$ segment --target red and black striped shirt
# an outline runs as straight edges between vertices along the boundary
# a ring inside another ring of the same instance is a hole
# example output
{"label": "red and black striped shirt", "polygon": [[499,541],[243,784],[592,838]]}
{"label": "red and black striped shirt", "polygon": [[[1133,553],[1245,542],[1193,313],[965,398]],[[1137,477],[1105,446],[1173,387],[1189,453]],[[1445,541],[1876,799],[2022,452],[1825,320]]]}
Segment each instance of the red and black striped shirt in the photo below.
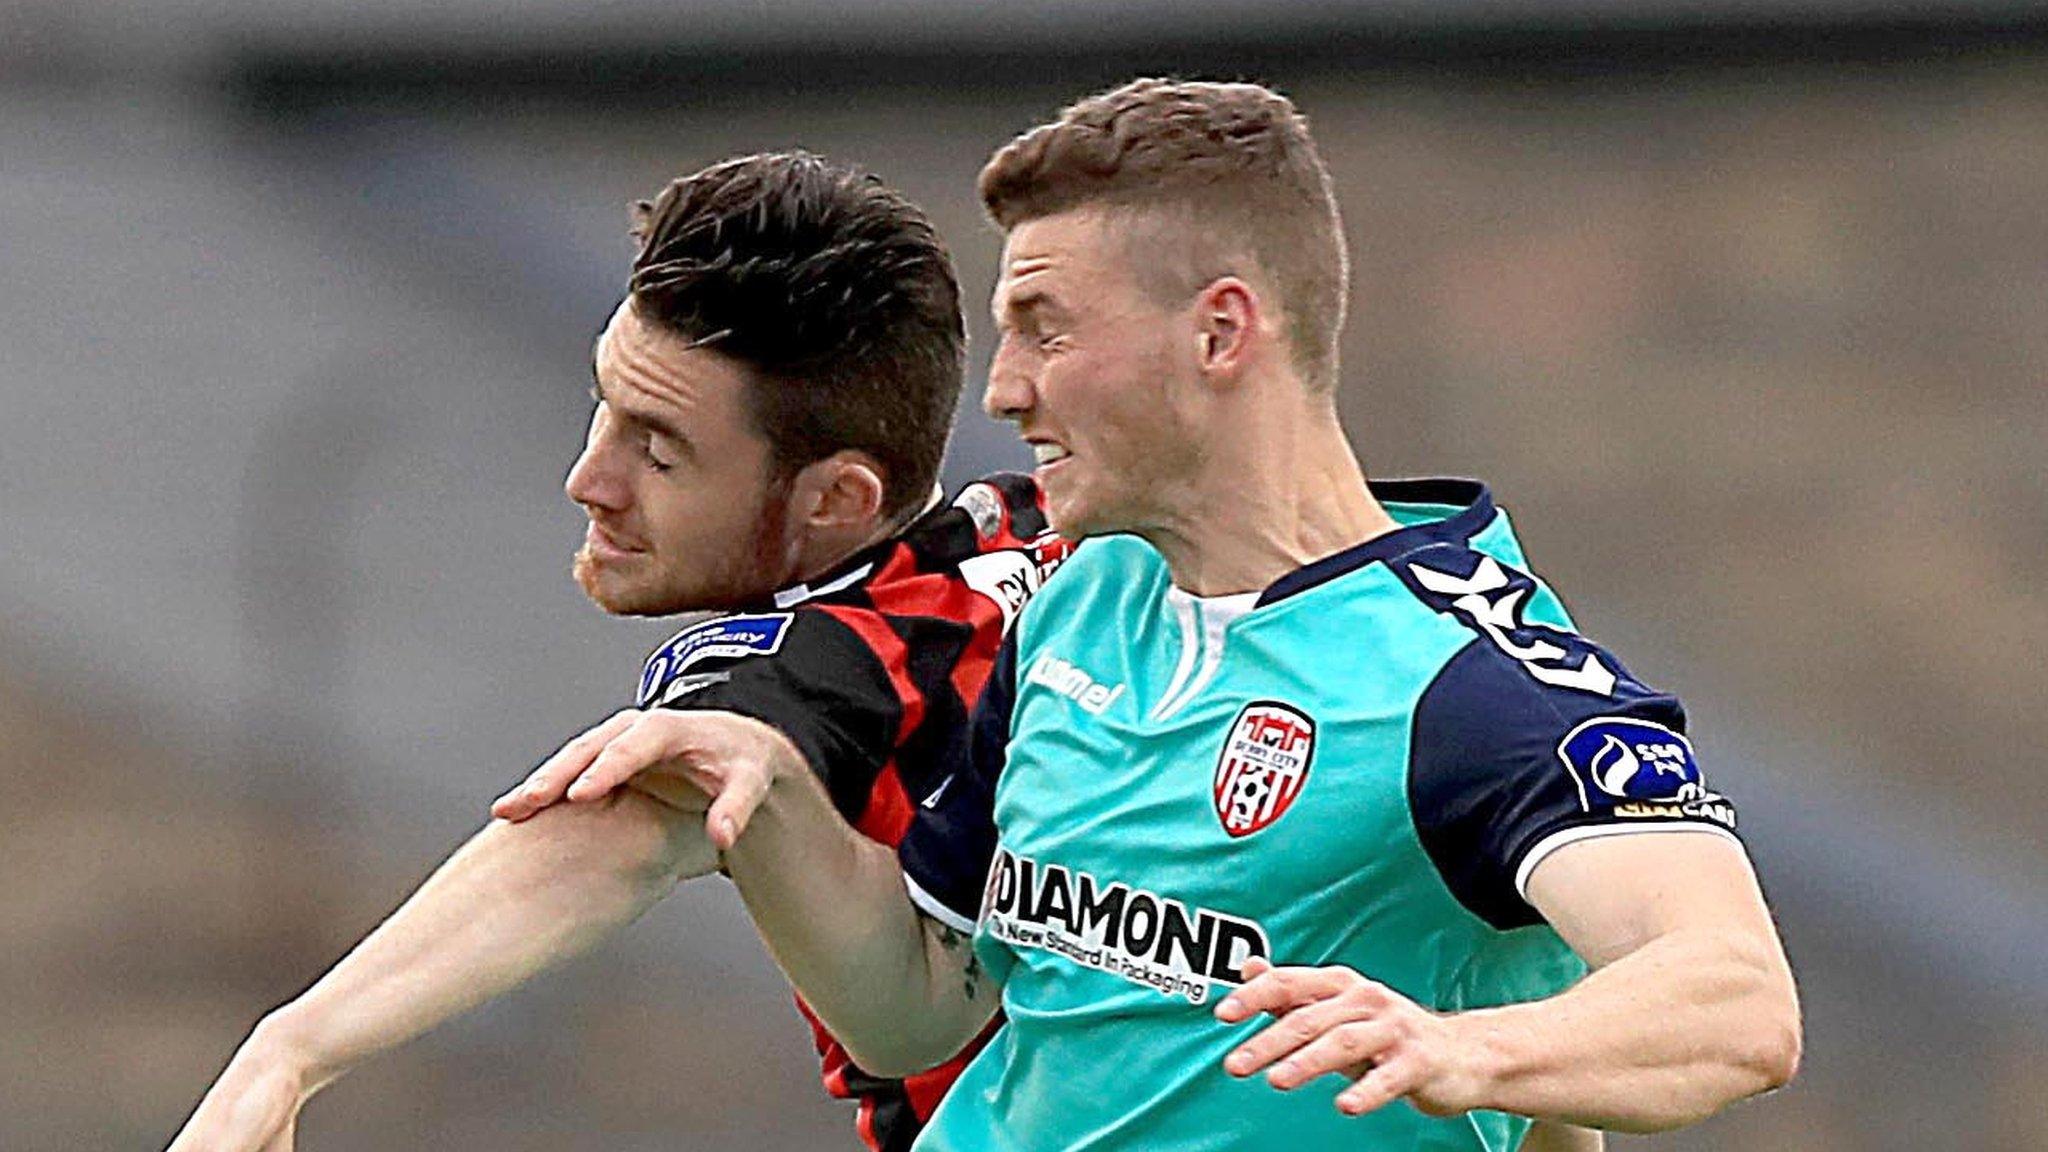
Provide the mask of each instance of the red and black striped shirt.
{"label": "red and black striped shirt", "polygon": [[[824,783],[838,811],[862,834],[893,847],[903,837],[918,802],[940,786],[950,771],[947,749],[960,739],[1007,630],[1032,592],[1072,549],[1049,530],[1036,484],[1027,475],[997,474],[967,487],[953,503],[923,515],[897,536],[857,554],[831,574],[777,594],[759,607],[692,624],[654,652],[643,669],[638,706],[732,711],[767,722],[789,737]],[[798,1007],[812,1023],[829,1093],[859,1100],[858,1126],[863,1140],[878,1152],[905,1150],[987,1034],[945,1064],[901,1081],[862,1072],[799,1000]]]}

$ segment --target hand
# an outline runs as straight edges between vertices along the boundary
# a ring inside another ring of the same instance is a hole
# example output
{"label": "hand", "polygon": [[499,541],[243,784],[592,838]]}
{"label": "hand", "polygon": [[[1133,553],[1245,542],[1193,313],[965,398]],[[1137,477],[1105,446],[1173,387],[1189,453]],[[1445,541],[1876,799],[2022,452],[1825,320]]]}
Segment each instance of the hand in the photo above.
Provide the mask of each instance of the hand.
{"label": "hand", "polygon": [[307,1077],[295,1064],[274,1054],[262,1040],[260,1030],[239,1050],[168,1148],[167,1152],[293,1152],[297,1116],[310,1094]]}
{"label": "hand", "polygon": [[1360,1116],[1401,1097],[1429,1116],[1455,1115],[1480,1106],[1476,1052],[1453,1017],[1434,1014],[1388,988],[1342,966],[1276,968],[1262,958],[1252,958],[1245,967],[1246,982],[1218,1004],[1214,1016],[1224,1023],[1239,1023],[1264,1011],[1277,1020],[1226,1056],[1225,1070],[1241,1078],[1268,1067],[1267,1082],[1285,1092],[1323,1075],[1336,1072],[1356,1081],[1336,1098],[1339,1111]]}
{"label": "hand", "polygon": [[780,773],[804,769],[803,757],[781,732],[757,720],[722,711],[626,711],[615,715],[572,740],[492,805],[493,816],[518,822],[557,802],[594,802],[627,782],[678,808],[705,811],[707,835],[721,852],[732,846]]}

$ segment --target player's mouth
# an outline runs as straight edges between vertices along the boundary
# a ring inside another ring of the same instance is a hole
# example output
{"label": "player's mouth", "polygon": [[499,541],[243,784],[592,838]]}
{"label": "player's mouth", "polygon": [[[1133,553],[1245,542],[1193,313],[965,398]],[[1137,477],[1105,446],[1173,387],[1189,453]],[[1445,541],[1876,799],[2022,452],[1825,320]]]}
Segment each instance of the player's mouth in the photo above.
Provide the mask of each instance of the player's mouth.
{"label": "player's mouth", "polygon": [[1038,470],[1042,474],[1049,472],[1058,465],[1071,457],[1071,452],[1064,446],[1050,441],[1034,440],[1029,442]]}
{"label": "player's mouth", "polygon": [[584,544],[585,550],[596,560],[602,562],[622,559],[645,552],[645,548],[608,532],[593,519],[587,526]]}

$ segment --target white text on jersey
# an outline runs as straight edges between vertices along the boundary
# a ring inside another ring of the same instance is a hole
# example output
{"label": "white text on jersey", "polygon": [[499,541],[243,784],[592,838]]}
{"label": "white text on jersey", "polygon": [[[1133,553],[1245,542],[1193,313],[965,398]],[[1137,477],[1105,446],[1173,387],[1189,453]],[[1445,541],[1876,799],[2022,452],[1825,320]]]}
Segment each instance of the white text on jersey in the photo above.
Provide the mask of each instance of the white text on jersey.
{"label": "white text on jersey", "polygon": [[1099,715],[1127,690],[1123,684],[1110,685],[1099,682],[1077,665],[1049,653],[1040,655],[1029,668],[1026,681],[1046,688],[1073,701],[1085,711]]}

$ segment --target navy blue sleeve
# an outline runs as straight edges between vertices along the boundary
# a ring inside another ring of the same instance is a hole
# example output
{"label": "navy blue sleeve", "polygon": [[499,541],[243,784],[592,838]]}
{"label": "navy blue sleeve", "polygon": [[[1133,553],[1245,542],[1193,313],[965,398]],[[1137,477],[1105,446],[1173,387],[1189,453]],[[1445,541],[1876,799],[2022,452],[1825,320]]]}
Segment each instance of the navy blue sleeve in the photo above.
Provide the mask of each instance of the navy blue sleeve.
{"label": "navy blue sleeve", "polygon": [[926,913],[960,931],[971,932],[978,921],[987,874],[998,844],[993,810],[996,786],[1005,764],[1016,695],[1016,649],[1014,633],[1003,644],[969,722],[959,736],[952,753],[953,771],[924,799],[897,850],[912,900]]}
{"label": "navy blue sleeve", "polygon": [[1707,788],[1687,737],[1681,702],[1636,680],[1613,656],[1577,636],[1570,637],[1574,651],[1616,672],[1606,691],[1548,683],[1483,635],[1447,662],[1417,704],[1409,760],[1408,796],[1418,835],[1448,887],[1467,908],[1497,928],[1508,929],[1541,921],[1524,897],[1528,873],[1547,852],[1579,839],[1628,832],[1693,827],[1733,833],[1734,806]]}

